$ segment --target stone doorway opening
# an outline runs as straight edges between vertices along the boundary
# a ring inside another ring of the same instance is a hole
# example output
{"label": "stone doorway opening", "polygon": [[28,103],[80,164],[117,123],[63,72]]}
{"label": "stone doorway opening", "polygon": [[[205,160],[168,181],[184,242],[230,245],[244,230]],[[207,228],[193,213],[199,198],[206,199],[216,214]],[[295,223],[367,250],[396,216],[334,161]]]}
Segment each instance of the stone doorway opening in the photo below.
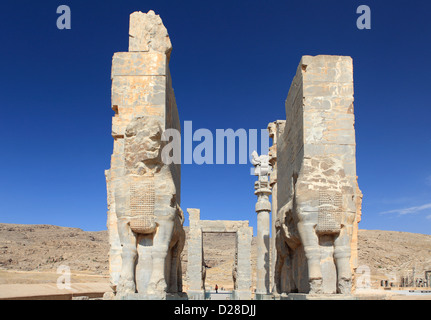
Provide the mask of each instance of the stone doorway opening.
{"label": "stone doorway opening", "polygon": [[[253,230],[249,225],[247,221],[200,220],[200,209],[187,209],[190,222],[188,240],[188,252],[187,275],[188,290],[187,293],[190,300],[199,299],[197,300],[209,299],[208,294],[214,289],[215,283],[212,274],[220,274],[217,269],[223,267],[221,263],[220,265],[214,265],[215,270],[211,270],[212,260],[207,258],[211,256],[208,251],[205,258],[204,251],[205,243],[209,243],[207,251],[211,248],[211,242],[225,240],[229,243],[229,237],[233,237],[234,241],[234,245],[226,245],[231,248],[222,254],[231,257],[233,252],[233,261],[227,258],[224,270],[221,273],[226,281],[226,288],[230,282],[234,285],[228,286],[233,289],[232,296],[225,299],[246,300],[250,300],[252,292],[251,283],[251,246]],[[208,269],[211,276],[206,281]],[[223,235],[216,239],[219,234]],[[222,286],[217,283],[219,288]],[[227,281],[230,277],[231,281]]]}
{"label": "stone doorway opening", "polygon": [[203,235],[203,258],[205,265],[206,271],[204,283],[206,291],[210,291],[215,293],[215,286],[218,285],[218,292],[232,292],[234,289],[233,270],[235,261],[236,237],[236,233],[230,232],[221,233],[219,232],[205,232]]}

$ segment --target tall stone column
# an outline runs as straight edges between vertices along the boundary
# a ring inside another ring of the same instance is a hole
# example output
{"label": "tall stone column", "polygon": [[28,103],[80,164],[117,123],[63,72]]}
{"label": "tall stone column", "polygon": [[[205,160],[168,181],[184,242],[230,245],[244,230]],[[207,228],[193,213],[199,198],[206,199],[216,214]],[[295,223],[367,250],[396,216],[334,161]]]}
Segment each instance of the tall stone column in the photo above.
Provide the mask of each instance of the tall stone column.
{"label": "tall stone column", "polygon": [[257,266],[256,289],[256,299],[264,299],[264,296],[270,294],[270,220],[271,204],[269,200],[271,193],[269,182],[269,176],[271,169],[269,162],[269,155],[264,155],[258,156],[256,152],[253,152],[253,158],[252,162],[255,167],[255,173],[258,177],[258,181],[255,182],[255,193],[258,198],[255,208],[257,213]]}

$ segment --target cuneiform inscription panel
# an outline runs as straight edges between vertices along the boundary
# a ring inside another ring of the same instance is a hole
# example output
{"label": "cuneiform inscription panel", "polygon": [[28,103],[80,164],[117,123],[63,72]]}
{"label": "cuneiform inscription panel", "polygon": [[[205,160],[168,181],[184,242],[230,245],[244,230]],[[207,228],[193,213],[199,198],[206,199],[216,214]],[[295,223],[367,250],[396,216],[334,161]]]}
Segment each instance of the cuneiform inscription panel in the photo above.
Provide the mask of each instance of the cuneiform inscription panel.
{"label": "cuneiform inscription panel", "polygon": [[154,179],[148,178],[144,181],[134,181],[130,183],[130,205],[131,217],[132,217],[130,225],[133,231],[137,233],[149,233],[155,230],[154,211],[155,200],[155,196]]}
{"label": "cuneiform inscription panel", "polygon": [[318,223],[316,228],[316,232],[322,234],[328,234],[339,233],[341,229],[342,198],[341,193],[333,192],[320,192],[319,197],[319,204]]}

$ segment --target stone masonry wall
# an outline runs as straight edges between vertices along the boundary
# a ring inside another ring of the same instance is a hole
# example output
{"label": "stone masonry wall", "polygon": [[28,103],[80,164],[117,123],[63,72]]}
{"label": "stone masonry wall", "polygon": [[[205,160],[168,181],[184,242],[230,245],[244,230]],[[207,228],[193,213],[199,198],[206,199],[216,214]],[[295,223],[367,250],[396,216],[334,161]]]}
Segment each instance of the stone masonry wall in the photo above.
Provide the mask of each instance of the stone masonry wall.
{"label": "stone masonry wall", "polygon": [[[147,15],[137,11],[130,16],[130,25],[129,52],[118,52],[114,54],[112,61],[112,70],[111,74],[112,82],[111,103],[115,114],[112,120],[112,136],[114,140],[113,153],[111,157],[111,167],[105,173],[107,183],[108,215],[107,225],[109,233],[111,247],[110,254],[110,264],[111,284],[115,287],[118,283],[121,267],[121,247],[117,229],[117,221],[114,194],[113,181],[123,176],[125,167],[124,160],[125,132],[127,127],[133,119],[140,117],[154,118],[160,125],[162,130],[173,128],[181,131],[180,122],[169,67],[171,45],[167,32],[162,23],[160,18],[151,11]],[[176,189],[177,202],[180,203],[180,165],[171,164],[170,169]],[[150,27],[157,36],[153,38],[148,38],[148,32],[144,27]]]}

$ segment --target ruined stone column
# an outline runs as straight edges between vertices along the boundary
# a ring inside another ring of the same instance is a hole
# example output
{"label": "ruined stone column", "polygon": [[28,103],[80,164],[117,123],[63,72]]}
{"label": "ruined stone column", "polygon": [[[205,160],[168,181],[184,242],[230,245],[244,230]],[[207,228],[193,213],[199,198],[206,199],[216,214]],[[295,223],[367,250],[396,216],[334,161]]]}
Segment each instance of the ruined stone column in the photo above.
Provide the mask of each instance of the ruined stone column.
{"label": "ruined stone column", "polygon": [[252,162],[255,167],[255,173],[258,177],[258,181],[255,182],[255,193],[258,198],[255,208],[257,213],[257,264],[256,287],[256,299],[262,299],[264,295],[270,294],[270,270],[269,266],[270,262],[270,219],[271,205],[269,198],[271,191],[269,184],[269,176],[271,169],[269,163],[269,155],[264,155],[258,156],[256,152],[252,153],[253,158]]}

